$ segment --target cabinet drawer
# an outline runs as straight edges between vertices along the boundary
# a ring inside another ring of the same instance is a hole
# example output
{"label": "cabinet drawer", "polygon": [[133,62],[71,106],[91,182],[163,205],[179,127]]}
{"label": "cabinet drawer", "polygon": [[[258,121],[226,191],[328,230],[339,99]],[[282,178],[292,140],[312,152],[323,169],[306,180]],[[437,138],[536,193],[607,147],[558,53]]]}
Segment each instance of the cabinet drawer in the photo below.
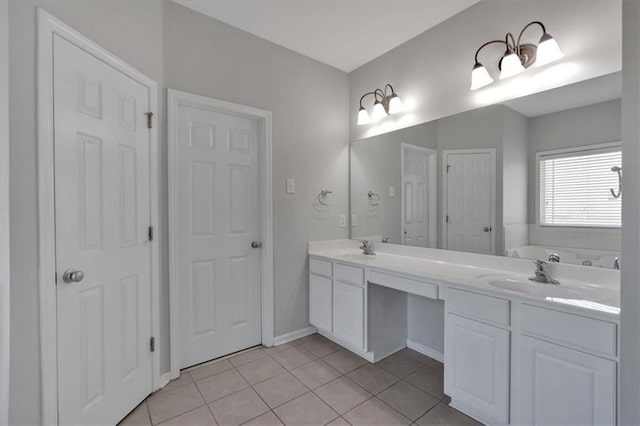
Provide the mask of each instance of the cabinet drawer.
{"label": "cabinet drawer", "polygon": [[510,326],[510,302],[506,300],[452,288],[448,288],[445,303],[448,311],[461,314],[470,317],[506,326]]}
{"label": "cabinet drawer", "polygon": [[370,271],[369,282],[376,284],[382,285],[387,287],[417,295],[434,299],[438,299],[438,285],[422,281],[415,280],[377,271]]}
{"label": "cabinet drawer", "polygon": [[334,265],[334,278],[341,281],[360,285],[364,285],[364,270],[363,268],[346,265],[338,263]]}
{"label": "cabinet drawer", "polygon": [[526,333],[551,340],[559,344],[610,356],[617,356],[617,324],[610,322],[594,319],[559,311],[523,304],[522,309],[522,330]]}
{"label": "cabinet drawer", "polygon": [[332,276],[332,262],[316,259],[310,259],[309,264],[309,268],[311,273],[322,275],[330,277]]}

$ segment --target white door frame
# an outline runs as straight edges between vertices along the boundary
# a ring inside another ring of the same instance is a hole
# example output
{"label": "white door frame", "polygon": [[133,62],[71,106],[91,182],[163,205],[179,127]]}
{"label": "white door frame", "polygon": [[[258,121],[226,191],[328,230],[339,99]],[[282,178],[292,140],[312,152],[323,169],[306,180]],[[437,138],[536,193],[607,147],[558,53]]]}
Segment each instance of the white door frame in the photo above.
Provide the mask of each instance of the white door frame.
{"label": "white door frame", "polygon": [[9,57],[8,52],[9,46],[8,41],[9,35],[8,2],[0,0],[0,326],[0,424],[9,424],[8,410],[9,406],[9,390],[10,372],[9,368],[10,354],[10,249],[9,196],[9,84],[8,73]]}
{"label": "white door frame", "polygon": [[[37,77],[38,111],[38,156],[39,270],[40,337],[42,418],[43,424],[58,424],[57,337],[55,239],[54,157],[53,98],[53,45],[52,40],[54,33],[148,88],[150,109],[156,118],[158,114],[157,83],[151,79],[42,9],[38,8],[38,72]],[[158,185],[159,177],[158,127],[155,123],[150,132],[150,220],[156,235],[151,247],[151,331],[156,341],[156,347],[161,347],[161,339],[159,315],[160,266],[158,203],[159,193]],[[158,389],[160,380],[160,354],[157,349],[152,355],[152,390]]]}
{"label": "white door frame", "polygon": [[[405,207],[404,199],[405,195],[404,162],[406,150],[416,151],[428,156],[429,178],[429,183],[428,187],[429,195],[428,228],[429,238],[428,240],[429,248],[437,248],[437,150],[406,143],[401,143],[401,227],[404,227]],[[404,233],[402,229],[401,234],[401,241],[404,245]]]}
{"label": "white door frame", "polygon": [[497,208],[496,203],[496,148],[483,148],[481,149],[462,149],[442,150],[442,156],[443,160],[442,163],[443,201],[442,228],[443,232],[442,241],[442,248],[447,250],[447,234],[448,228],[446,219],[448,202],[448,188],[447,157],[451,154],[476,154],[485,153],[490,154],[491,182],[491,208],[490,219],[492,231],[490,234],[491,243],[491,254],[495,254],[496,250],[496,212]]}
{"label": "white door frame", "polygon": [[261,325],[262,343],[266,346],[272,346],[274,339],[274,274],[273,251],[273,199],[272,176],[272,112],[172,89],[168,89],[168,128],[169,198],[169,263],[170,269],[169,290],[170,314],[171,378],[174,379],[180,376],[180,313],[177,284],[180,278],[176,276],[176,248],[178,220],[177,214],[178,204],[177,170],[178,129],[177,120],[179,106],[187,106],[219,112],[245,116],[259,121],[259,140],[260,194],[260,225],[262,246],[261,253],[261,300],[262,312]]}

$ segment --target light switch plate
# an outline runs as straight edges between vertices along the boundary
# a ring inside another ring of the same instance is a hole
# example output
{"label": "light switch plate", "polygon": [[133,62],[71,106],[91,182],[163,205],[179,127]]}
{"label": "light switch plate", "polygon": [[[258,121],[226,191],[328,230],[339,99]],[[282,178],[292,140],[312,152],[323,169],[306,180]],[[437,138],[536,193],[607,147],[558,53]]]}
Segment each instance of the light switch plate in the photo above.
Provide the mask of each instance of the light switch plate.
{"label": "light switch plate", "polygon": [[295,192],[295,180],[293,179],[287,179],[286,182],[286,193],[289,194],[294,194]]}
{"label": "light switch plate", "polygon": [[346,216],[345,214],[341,214],[339,217],[339,226],[342,228],[346,227]]}
{"label": "light switch plate", "polygon": [[353,227],[357,227],[358,225],[358,215],[356,214],[352,214],[351,217],[351,226]]}
{"label": "light switch plate", "polygon": [[394,196],[395,198],[395,188],[393,187],[389,187],[389,197],[393,198]]}

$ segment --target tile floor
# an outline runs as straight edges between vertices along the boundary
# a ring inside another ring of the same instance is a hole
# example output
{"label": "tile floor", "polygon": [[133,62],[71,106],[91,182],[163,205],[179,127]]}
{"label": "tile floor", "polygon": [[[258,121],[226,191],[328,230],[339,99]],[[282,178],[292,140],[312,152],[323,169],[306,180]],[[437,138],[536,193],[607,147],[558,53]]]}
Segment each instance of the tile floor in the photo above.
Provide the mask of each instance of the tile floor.
{"label": "tile floor", "polygon": [[166,387],[150,396],[122,421],[120,425],[181,425],[186,426],[225,425],[289,425],[302,426],[325,425],[479,425],[474,420],[448,406],[448,399],[443,392],[443,367],[441,363],[409,349],[405,349],[375,364],[371,364],[317,334],[315,334],[274,348],[256,348],[182,371],[180,378],[169,383]]}

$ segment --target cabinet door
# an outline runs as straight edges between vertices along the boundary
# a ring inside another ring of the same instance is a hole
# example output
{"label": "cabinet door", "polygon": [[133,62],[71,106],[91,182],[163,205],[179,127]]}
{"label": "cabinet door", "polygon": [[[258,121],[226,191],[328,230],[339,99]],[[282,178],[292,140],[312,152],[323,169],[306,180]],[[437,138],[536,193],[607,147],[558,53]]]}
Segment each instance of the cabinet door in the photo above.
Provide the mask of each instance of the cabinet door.
{"label": "cabinet door", "polygon": [[332,280],[318,275],[310,274],[310,288],[309,292],[310,302],[310,324],[321,330],[332,333]]}
{"label": "cabinet door", "polygon": [[333,334],[339,338],[359,349],[363,349],[364,321],[364,288],[343,283],[338,281],[334,281],[333,286]]}
{"label": "cabinet door", "polygon": [[445,341],[445,392],[457,402],[473,409],[484,418],[492,419],[496,423],[508,423],[509,417],[510,332],[504,329],[464,318],[451,314],[447,314]]}
{"label": "cabinet door", "polygon": [[522,418],[518,423],[534,425],[612,425],[616,423],[616,362],[528,337],[522,337],[521,359],[522,397],[521,406]]}

